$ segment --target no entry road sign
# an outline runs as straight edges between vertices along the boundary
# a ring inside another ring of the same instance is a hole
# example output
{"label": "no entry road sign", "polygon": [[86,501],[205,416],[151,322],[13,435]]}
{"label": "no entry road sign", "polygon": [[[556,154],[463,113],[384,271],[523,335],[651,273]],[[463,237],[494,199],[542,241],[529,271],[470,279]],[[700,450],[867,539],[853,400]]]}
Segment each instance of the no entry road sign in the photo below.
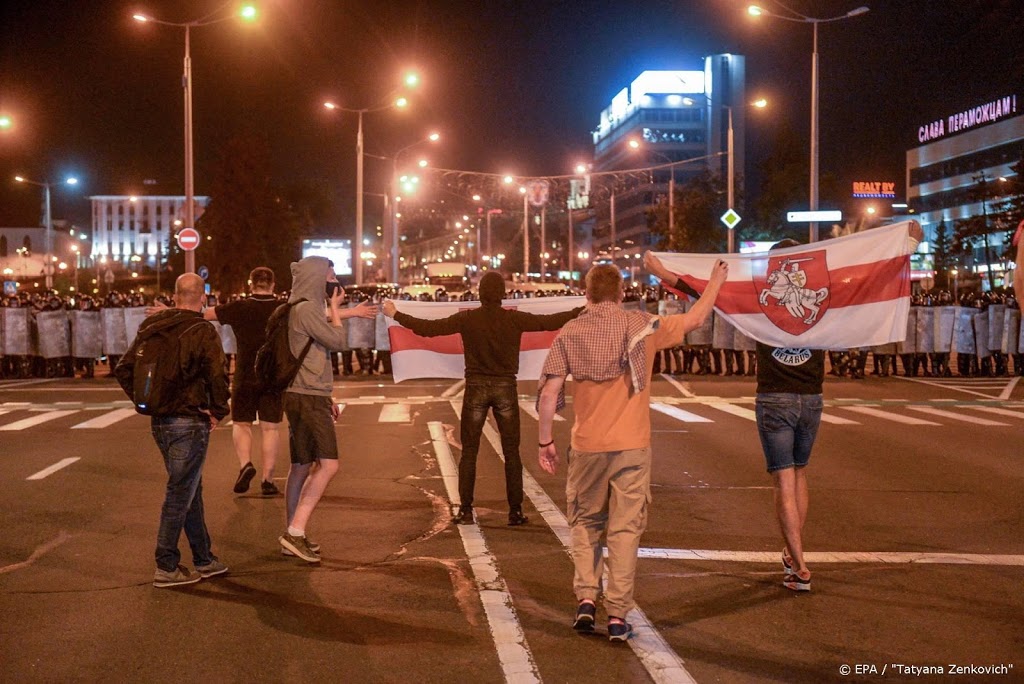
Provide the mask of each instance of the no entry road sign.
{"label": "no entry road sign", "polygon": [[196,249],[200,242],[200,235],[198,231],[192,228],[184,228],[177,234],[177,241],[180,248],[186,251],[191,251]]}

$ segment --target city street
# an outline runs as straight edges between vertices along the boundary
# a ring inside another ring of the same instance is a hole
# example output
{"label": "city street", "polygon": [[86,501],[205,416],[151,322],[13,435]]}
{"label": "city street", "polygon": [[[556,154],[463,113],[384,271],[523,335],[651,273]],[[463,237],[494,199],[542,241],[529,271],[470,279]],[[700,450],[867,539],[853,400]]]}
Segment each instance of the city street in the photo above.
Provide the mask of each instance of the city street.
{"label": "city street", "polygon": [[[277,538],[284,530],[284,500],[231,492],[238,469],[228,424],[212,435],[203,488],[214,552],[231,568],[229,574],[177,589],[153,588],[153,547],[166,476],[145,417],[136,415],[113,379],[0,381],[0,526],[0,681],[463,681],[796,682],[892,680],[937,681],[946,677],[910,675],[909,667],[996,667],[960,681],[1020,681],[1024,674],[1024,464],[1020,442],[1024,420],[1024,390],[1015,379],[827,379],[825,415],[810,466],[810,511],[805,537],[814,591],[799,596],[781,587],[781,539],[774,520],[772,493],[754,423],[754,378],[655,377],[652,393],[653,498],[638,571],[634,636],[629,645],[607,643],[601,609],[595,636],[580,636],[569,627],[575,605],[565,519],[565,467],[551,477],[536,464],[535,383],[519,383],[528,526],[508,528],[500,447],[492,419],[478,457],[477,525],[456,527],[449,523],[460,451],[458,414],[462,384],[453,380],[418,380],[397,385],[377,377],[336,382],[341,468],[313,519],[309,536],[324,548],[320,567],[280,555]],[[554,429],[558,447],[568,446],[572,404]],[[287,444],[275,471],[282,490],[287,472]],[[184,538],[182,563],[192,566]]]}

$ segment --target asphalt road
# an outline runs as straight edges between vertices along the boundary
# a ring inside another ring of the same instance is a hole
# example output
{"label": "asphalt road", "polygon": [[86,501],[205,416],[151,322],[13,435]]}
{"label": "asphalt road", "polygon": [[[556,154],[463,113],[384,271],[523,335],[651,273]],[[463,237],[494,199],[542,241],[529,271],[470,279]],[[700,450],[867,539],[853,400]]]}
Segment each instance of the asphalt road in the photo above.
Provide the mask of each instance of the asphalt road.
{"label": "asphalt road", "polygon": [[[689,681],[703,682],[946,681],[947,675],[916,675],[902,667],[1006,666],[958,676],[961,681],[1024,681],[1024,461],[1019,443],[1024,425],[1024,391],[1012,380],[828,379],[826,414],[810,466],[811,504],[805,540],[814,577],[812,593],[797,596],[781,587],[780,540],[772,512],[772,495],[753,421],[753,382],[749,379],[655,378],[653,498],[638,574],[636,636],[627,647],[572,632],[571,564],[564,545],[564,471],[549,477],[535,463],[536,421],[530,414],[532,383],[520,383],[529,526],[507,528],[502,466],[492,426],[485,435],[478,466],[477,526],[456,528],[448,523],[452,468],[458,459],[458,384],[442,380],[394,384],[374,378],[338,383],[335,396],[345,407],[337,426],[342,465],[308,532],[324,548],[321,568],[280,556],[276,540],[284,527],[283,499],[230,493],[237,471],[229,425],[214,431],[204,478],[206,514],[216,553],[231,567],[227,575],[175,590],[152,588],[153,547],[164,483],[161,461],[144,417],[133,415],[112,380],[0,381],[0,681],[417,681]],[[572,407],[554,433],[560,445],[567,445]],[[282,487],[288,464],[276,468]],[[183,563],[192,560],[183,540]]]}

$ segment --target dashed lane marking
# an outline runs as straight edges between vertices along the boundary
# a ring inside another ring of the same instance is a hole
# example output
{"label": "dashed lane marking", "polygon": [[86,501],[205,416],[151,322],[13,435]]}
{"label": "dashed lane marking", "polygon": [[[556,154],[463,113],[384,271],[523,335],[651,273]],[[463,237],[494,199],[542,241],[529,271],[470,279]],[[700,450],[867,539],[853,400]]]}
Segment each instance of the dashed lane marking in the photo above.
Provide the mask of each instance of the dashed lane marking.
{"label": "dashed lane marking", "polygon": [[970,409],[998,415],[1020,419],[1024,419],[1024,413],[996,407],[980,406],[968,406]]}
{"label": "dashed lane marking", "polygon": [[80,457],[68,457],[26,478],[26,480],[41,480],[58,471],[80,460]]}
{"label": "dashed lane marking", "polygon": [[[541,678],[513,605],[513,599],[498,568],[497,560],[487,547],[486,541],[478,525],[456,525],[472,569],[506,682],[540,682]],[[454,471],[454,460],[441,422],[431,421],[428,426],[435,453],[441,466],[442,473]],[[447,475],[444,480],[450,501],[459,501],[457,479],[453,482]]]}
{"label": "dashed lane marking", "polygon": [[654,410],[674,418],[683,422],[710,423],[715,422],[712,420],[677,407],[658,402],[654,402],[649,406]]}
{"label": "dashed lane marking", "polygon": [[398,403],[396,404],[387,404],[382,407],[378,420],[381,423],[406,423],[410,422],[410,405],[406,403]]}
{"label": "dashed lane marking", "polygon": [[[946,553],[900,552],[816,552],[804,551],[805,561],[813,564],[822,563],[941,564],[996,565],[1001,566],[1024,566],[1024,555],[974,554],[950,552]],[[759,563],[778,563],[780,557],[778,552],[753,552],[721,550],[648,548],[639,548],[640,558],[674,560],[713,561]]]}
{"label": "dashed lane marking", "polygon": [[942,424],[929,421],[880,410],[869,406],[841,406],[842,409],[859,413],[903,424],[923,426],[924,425],[937,426]]}
{"label": "dashed lane marking", "polygon": [[72,426],[72,429],[98,429],[105,428],[127,418],[139,414],[133,409],[124,408],[111,411],[105,414],[78,424]]}

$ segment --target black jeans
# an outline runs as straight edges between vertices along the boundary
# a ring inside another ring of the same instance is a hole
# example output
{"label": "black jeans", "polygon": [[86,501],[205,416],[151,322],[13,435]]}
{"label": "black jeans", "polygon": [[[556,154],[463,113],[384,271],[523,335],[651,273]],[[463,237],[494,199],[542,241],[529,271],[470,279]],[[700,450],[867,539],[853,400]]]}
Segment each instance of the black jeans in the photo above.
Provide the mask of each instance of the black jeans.
{"label": "black jeans", "polygon": [[510,509],[520,509],[523,501],[522,466],[520,451],[520,420],[517,383],[514,379],[497,379],[489,380],[473,379],[466,382],[461,418],[462,455],[459,465],[459,493],[462,507],[473,505],[476,471],[476,463],[482,432],[489,408],[493,410],[499,433],[504,456],[507,499]]}

